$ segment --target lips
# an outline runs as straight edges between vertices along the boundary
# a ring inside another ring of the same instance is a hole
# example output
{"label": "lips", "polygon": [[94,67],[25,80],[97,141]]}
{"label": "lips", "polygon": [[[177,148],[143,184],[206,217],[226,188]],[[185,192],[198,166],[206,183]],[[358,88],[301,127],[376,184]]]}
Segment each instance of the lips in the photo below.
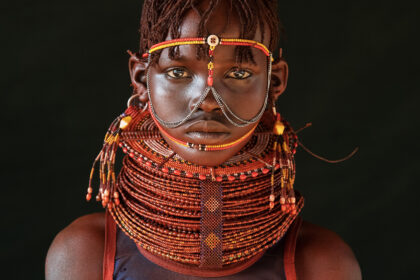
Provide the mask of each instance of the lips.
{"label": "lips", "polygon": [[186,131],[187,133],[192,132],[196,132],[215,133],[230,133],[230,131],[228,127],[219,122],[211,120],[199,120],[187,126]]}
{"label": "lips", "polygon": [[230,136],[230,131],[228,127],[219,122],[211,120],[199,120],[187,126],[186,130],[186,135],[192,143],[209,144],[216,144],[220,143],[224,140]]}

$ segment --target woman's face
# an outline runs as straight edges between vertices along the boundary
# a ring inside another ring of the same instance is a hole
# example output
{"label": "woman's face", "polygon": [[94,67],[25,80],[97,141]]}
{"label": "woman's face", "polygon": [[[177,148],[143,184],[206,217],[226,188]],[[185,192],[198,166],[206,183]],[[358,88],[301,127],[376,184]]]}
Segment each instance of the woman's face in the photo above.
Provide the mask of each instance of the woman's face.
{"label": "woman's face", "polygon": [[[150,68],[149,77],[150,96],[157,115],[166,122],[175,122],[183,119],[197,103],[207,86],[208,71],[207,67],[208,59],[197,60],[196,55],[196,47],[192,45],[180,45],[179,50],[179,58],[175,60],[169,58],[169,47],[163,50],[157,64]],[[235,63],[235,47],[218,45],[214,52],[214,87],[235,114],[243,119],[250,119],[256,116],[264,104],[267,87],[267,68],[268,58],[263,52],[255,48],[251,48],[256,64],[244,61],[240,64]],[[188,121],[176,128],[162,128],[174,137],[183,141],[198,144],[223,144],[232,142],[240,138],[252,129],[257,124],[251,124],[244,127],[238,127],[231,124],[222,112],[212,93],[210,91],[206,98]],[[221,164],[237,153],[246,143],[249,139],[229,149],[220,151],[201,151],[181,146],[164,136],[171,148],[184,159],[200,165],[213,166]],[[222,38],[239,38],[239,24],[235,19],[235,15],[231,16],[229,25],[226,25],[226,13],[221,6],[212,15],[207,25],[208,34],[216,34]],[[196,37],[198,24],[200,19],[196,13],[191,10],[187,15],[180,28],[181,38],[190,37]],[[260,41],[261,35],[258,29],[254,40]],[[266,40],[263,44],[268,45],[268,35]],[[167,36],[166,40],[173,39]]]}

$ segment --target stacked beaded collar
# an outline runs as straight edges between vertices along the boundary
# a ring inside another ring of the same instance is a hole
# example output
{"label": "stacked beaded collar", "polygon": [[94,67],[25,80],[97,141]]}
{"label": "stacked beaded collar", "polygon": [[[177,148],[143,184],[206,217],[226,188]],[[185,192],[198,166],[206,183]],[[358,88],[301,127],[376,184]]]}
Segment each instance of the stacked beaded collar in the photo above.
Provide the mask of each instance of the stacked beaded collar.
{"label": "stacked beaded collar", "polygon": [[[266,108],[268,100],[270,86],[272,63],[273,59],[272,54],[264,44],[253,40],[220,38],[214,34],[207,37],[193,38],[182,38],[165,41],[152,46],[149,51],[143,54],[143,58],[148,58],[149,66],[151,61],[151,54],[156,51],[161,50],[165,48],[183,45],[194,45],[207,44],[209,47],[208,56],[209,54],[209,61],[207,66],[208,70],[207,87],[201,95],[199,100],[188,114],[183,119],[176,121],[166,121],[160,118],[155,111],[151,98],[150,85],[149,70],[147,70],[147,89],[151,113],[156,121],[161,125],[168,128],[178,127],[187,121],[198,108],[210,92],[212,93],[224,115],[229,122],[235,126],[242,127],[258,122]],[[267,84],[264,103],[259,112],[252,118],[248,120],[242,118],[234,113],[223,99],[216,89],[213,85],[213,77],[215,69],[214,58],[214,53],[215,49],[218,45],[237,46],[246,46],[253,47],[263,52],[267,57]]]}
{"label": "stacked beaded collar", "polygon": [[[298,142],[297,137],[290,125],[277,114],[275,118],[270,114],[266,113],[254,130],[251,139],[237,155],[222,165],[213,168],[200,166],[184,161],[171,150],[163,139],[149,111],[142,112],[139,108],[131,106],[112,123],[105,137],[103,148],[96,159],[90,175],[90,181],[86,198],[90,201],[93,190],[91,184],[95,163],[99,161],[100,188],[96,198],[111,214],[118,225],[141,249],[176,265],[186,265],[201,272],[207,271],[228,269],[257,257],[280,240],[303,207],[303,197],[295,195],[293,188],[295,173],[294,153]],[[114,172],[115,155],[119,146],[126,155],[123,161],[123,166],[117,179]],[[211,223],[218,217],[219,221],[216,225]],[[219,230],[212,230],[217,226]]]}

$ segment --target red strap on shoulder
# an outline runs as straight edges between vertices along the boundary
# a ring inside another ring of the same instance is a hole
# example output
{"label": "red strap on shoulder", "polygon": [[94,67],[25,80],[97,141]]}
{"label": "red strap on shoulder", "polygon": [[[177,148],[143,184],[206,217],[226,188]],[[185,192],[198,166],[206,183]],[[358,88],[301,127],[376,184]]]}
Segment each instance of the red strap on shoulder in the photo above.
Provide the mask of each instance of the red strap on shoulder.
{"label": "red strap on shoulder", "polygon": [[284,267],[285,275],[287,280],[295,280],[297,279],[296,275],[295,266],[295,253],[296,243],[300,227],[301,227],[302,222],[302,218],[298,216],[291,226],[286,236],[284,251]]}
{"label": "red strap on shoulder", "polygon": [[112,280],[113,278],[114,267],[114,263],[116,248],[116,225],[111,215],[106,210],[105,217],[105,243],[103,263],[103,280]]}

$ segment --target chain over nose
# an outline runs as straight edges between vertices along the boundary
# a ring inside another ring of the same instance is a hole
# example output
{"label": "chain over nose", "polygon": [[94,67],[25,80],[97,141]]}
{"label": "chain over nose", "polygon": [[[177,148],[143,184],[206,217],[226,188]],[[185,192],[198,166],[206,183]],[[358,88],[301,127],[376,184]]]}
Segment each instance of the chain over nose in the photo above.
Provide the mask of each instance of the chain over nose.
{"label": "chain over nose", "polygon": [[217,101],[214,96],[213,91],[213,89],[209,89],[209,91],[207,94],[206,98],[204,99],[199,107],[199,109],[200,109],[206,112],[211,112],[215,110],[220,110],[220,107]]}

